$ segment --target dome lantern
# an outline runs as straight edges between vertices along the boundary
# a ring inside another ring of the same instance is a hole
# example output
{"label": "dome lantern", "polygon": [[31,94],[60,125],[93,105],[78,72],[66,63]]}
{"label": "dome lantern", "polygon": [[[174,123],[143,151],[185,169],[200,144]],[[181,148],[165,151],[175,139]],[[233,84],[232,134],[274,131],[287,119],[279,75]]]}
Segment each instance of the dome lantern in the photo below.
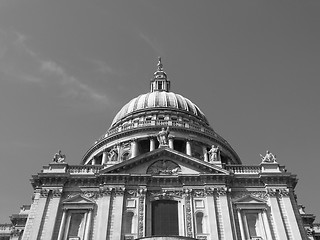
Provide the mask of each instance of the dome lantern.
{"label": "dome lantern", "polygon": [[170,81],[167,80],[167,75],[163,70],[163,65],[161,59],[161,57],[158,58],[157,70],[154,74],[154,76],[152,80],[151,81],[151,92],[160,91],[170,92]]}

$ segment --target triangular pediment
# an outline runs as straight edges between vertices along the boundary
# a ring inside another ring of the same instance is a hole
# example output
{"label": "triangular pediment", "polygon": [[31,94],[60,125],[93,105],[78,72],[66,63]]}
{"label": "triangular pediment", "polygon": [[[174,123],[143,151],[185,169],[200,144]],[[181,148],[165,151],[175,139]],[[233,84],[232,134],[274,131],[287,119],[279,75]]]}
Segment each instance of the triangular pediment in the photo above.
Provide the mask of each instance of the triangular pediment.
{"label": "triangular pediment", "polygon": [[235,201],[235,203],[251,203],[256,204],[263,203],[264,205],[265,201],[264,200],[250,195],[246,195],[248,196],[245,196]]}
{"label": "triangular pediment", "polygon": [[246,210],[255,209],[265,209],[267,206],[267,204],[265,200],[256,197],[254,196],[248,195],[234,201],[236,208],[241,209],[248,209]]}
{"label": "triangular pediment", "polygon": [[115,165],[111,167],[106,168],[100,171],[100,174],[114,173],[133,174],[155,174],[164,175],[168,174],[172,175],[173,174],[177,175],[182,174],[199,174],[203,173],[208,174],[216,174],[229,175],[230,173],[226,170],[218,166],[193,157],[169,148],[160,148],[150,152],[146,153],[133,158]]}

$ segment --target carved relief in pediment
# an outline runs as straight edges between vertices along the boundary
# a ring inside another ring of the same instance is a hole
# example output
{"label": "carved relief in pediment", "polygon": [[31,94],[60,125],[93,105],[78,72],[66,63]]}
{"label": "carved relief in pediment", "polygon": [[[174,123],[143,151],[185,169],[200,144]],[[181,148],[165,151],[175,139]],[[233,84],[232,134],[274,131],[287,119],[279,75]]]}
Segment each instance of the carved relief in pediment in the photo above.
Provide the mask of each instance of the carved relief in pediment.
{"label": "carved relief in pediment", "polygon": [[160,160],[155,162],[151,165],[149,167],[147,170],[147,174],[151,174],[160,175],[160,174],[165,175],[170,175],[179,173],[181,170],[180,166],[174,162],[170,160]]}

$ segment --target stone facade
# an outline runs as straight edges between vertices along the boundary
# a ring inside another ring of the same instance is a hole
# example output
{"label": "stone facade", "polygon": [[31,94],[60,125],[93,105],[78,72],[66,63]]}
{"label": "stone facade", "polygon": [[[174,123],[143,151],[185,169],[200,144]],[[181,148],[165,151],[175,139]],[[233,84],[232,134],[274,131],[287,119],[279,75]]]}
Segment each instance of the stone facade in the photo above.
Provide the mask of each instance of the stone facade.
{"label": "stone facade", "polygon": [[69,165],[61,151],[54,156],[53,161],[32,178],[34,193],[32,206],[23,206],[19,214],[12,215],[12,224],[0,224],[0,239],[45,240],[87,240],[92,239],[129,240],[133,239],[158,240],[198,239],[217,240],[296,240],[319,239],[320,227],[312,222],[315,217],[311,214],[306,214],[303,207],[297,204],[294,189],[297,183],[297,178],[278,163],[276,157],[268,151],[255,166],[242,165],[240,158],[228,143],[212,129],[201,110],[189,100],[177,94],[170,92],[170,82],[159,58],[157,69],[150,84],[151,92],[140,96],[132,100],[119,111],[107,132],[85,153],[80,165]]}

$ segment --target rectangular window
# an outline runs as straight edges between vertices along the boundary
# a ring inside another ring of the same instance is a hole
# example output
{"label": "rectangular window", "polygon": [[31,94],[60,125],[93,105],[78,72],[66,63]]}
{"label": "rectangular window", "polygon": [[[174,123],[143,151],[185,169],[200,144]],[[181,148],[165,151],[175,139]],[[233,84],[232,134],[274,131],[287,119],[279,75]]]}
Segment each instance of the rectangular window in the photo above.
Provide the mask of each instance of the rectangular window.
{"label": "rectangular window", "polygon": [[266,239],[266,235],[265,228],[262,217],[262,211],[246,210],[243,215],[243,224],[246,230],[246,234],[249,239]]}
{"label": "rectangular window", "polygon": [[71,216],[70,222],[68,235],[68,239],[72,238],[77,239],[78,236],[80,238],[78,239],[83,239],[85,223],[85,214],[83,213],[72,213]]}

